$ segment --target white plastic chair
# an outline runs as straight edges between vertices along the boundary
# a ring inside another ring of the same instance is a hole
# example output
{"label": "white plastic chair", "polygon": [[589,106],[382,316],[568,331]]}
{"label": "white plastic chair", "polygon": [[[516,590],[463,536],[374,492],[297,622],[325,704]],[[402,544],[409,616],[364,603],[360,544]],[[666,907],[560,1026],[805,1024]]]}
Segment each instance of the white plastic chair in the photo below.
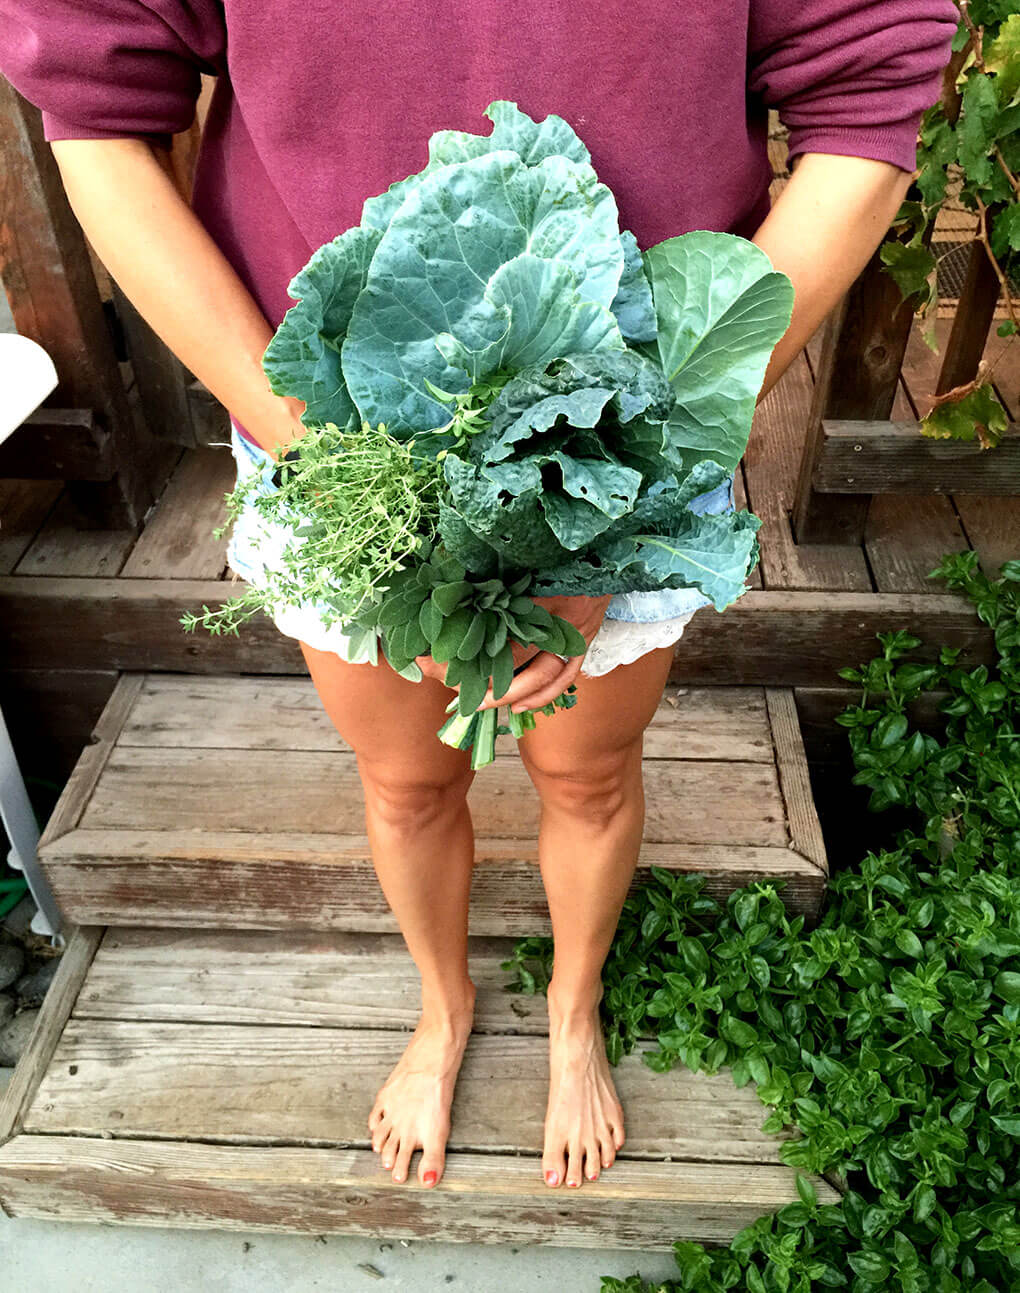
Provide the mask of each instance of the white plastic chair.
{"label": "white plastic chair", "polygon": [[[12,847],[7,859],[12,868],[22,872],[38,909],[31,923],[32,931],[60,941],[61,915],[38,862],[37,847],[40,833],[3,716],[0,710],[0,817]],[[58,378],[52,361],[46,351],[33,340],[15,334],[1,333],[0,338],[0,444],[8,438],[57,386]]]}

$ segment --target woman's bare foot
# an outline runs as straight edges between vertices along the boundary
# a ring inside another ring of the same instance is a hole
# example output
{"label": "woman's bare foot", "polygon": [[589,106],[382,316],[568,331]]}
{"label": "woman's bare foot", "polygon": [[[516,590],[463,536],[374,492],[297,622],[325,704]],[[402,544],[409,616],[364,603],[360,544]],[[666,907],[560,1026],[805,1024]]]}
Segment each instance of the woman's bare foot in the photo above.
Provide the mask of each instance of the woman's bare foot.
{"label": "woman's bare foot", "polygon": [[425,1009],[404,1053],[380,1089],[368,1121],[374,1151],[380,1153],[383,1167],[392,1170],[393,1181],[400,1183],[406,1179],[411,1159],[417,1147],[423,1150],[418,1174],[421,1185],[432,1188],[442,1175],[450,1126],[450,1112],[456,1081],[472,1025],[476,989],[471,985],[461,1006]]}
{"label": "woman's bare foot", "polygon": [[580,1186],[583,1172],[589,1180],[596,1180],[601,1167],[609,1168],[625,1140],[623,1112],[611,1077],[599,1015],[598,1001],[590,1011],[559,1007],[551,990],[548,998],[550,1029],[550,1083],[542,1167],[544,1179],[549,1186],[557,1186],[565,1180],[568,1186]]}

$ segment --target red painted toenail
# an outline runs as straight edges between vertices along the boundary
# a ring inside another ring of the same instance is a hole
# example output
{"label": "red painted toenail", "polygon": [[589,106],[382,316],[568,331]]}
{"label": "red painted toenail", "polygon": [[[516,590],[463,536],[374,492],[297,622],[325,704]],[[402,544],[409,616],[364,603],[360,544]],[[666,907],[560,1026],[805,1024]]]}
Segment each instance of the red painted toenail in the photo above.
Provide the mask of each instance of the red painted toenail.
{"label": "red painted toenail", "polygon": [[558,1184],[559,1178],[557,1172],[551,1170],[546,1172],[545,1179],[548,1185],[554,1186]]}
{"label": "red painted toenail", "polygon": [[579,1187],[580,1183],[581,1182],[569,1181],[567,1183],[568,1187],[575,1188]]}
{"label": "red painted toenail", "polygon": [[429,1171],[424,1174],[423,1180],[425,1185],[434,1185],[438,1177],[436,1171]]}

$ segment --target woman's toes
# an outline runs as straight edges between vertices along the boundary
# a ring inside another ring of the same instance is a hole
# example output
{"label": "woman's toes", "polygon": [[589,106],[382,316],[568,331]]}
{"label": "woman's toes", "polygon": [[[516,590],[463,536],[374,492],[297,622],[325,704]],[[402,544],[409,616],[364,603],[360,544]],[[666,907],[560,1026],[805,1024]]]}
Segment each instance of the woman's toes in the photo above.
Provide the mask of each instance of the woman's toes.
{"label": "woman's toes", "polygon": [[600,1157],[598,1143],[593,1139],[585,1144],[585,1173],[588,1180],[593,1181],[598,1178],[600,1167]]}
{"label": "woman's toes", "polygon": [[433,1187],[441,1177],[444,1164],[443,1154],[434,1152],[430,1153],[423,1152],[422,1158],[419,1168],[419,1179],[422,1185],[428,1188]]}
{"label": "woman's toes", "polygon": [[381,1154],[382,1164],[384,1168],[389,1169],[393,1166],[399,1144],[399,1137],[395,1128],[392,1127],[381,1148]]}
{"label": "woman's toes", "polygon": [[413,1136],[406,1136],[401,1143],[397,1155],[392,1175],[395,1182],[403,1183],[407,1177],[412,1156],[416,1147]]}
{"label": "woman's toes", "polygon": [[579,1187],[582,1179],[582,1164],[583,1150],[579,1144],[575,1143],[570,1146],[566,1175],[566,1183],[568,1187]]}
{"label": "woman's toes", "polygon": [[565,1163],[562,1151],[555,1153],[547,1153],[543,1158],[542,1166],[544,1179],[547,1186],[556,1187],[562,1184],[565,1174]]}
{"label": "woman's toes", "polygon": [[372,1147],[374,1152],[379,1153],[392,1128],[388,1120],[383,1118],[372,1131]]}

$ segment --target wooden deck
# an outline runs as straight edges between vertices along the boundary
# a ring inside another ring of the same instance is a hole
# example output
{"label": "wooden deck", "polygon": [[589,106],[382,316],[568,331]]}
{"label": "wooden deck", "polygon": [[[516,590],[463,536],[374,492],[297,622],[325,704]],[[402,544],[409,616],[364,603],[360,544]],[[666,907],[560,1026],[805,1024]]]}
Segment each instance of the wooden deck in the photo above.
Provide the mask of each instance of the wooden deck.
{"label": "wooden deck", "polygon": [[[614,1166],[577,1190],[549,1189],[540,1178],[548,1023],[543,999],[504,992],[509,938],[471,938],[470,964],[478,989],[476,1021],[457,1086],[444,1178],[431,1191],[417,1184],[417,1153],[407,1183],[396,1185],[371,1150],[366,1121],[377,1090],[405,1047],[418,1007],[413,966],[398,935],[112,929],[79,931],[67,952],[25,1061],[0,1108],[0,1152],[0,1201],[9,1215],[128,1224],[363,1234],[375,1237],[668,1250],[677,1237],[724,1243],[757,1217],[796,1199],[794,1173],[778,1161],[779,1140],[759,1130],[767,1114],[750,1085],[738,1090],[729,1075],[656,1074],[640,1061],[645,1041],[613,1071],[628,1117],[626,1142]],[[814,1182],[821,1202],[839,1197],[827,1181]]]}
{"label": "wooden deck", "polygon": [[[725,1243],[752,1220],[797,1199],[794,1173],[779,1161],[780,1139],[760,1130],[767,1113],[751,1085],[737,1089],[730,1074],[655,1073],[641,1058],[655,1043],[648,1036],[613,1074],[628,1116],[626,1142],[615,1165],[577,1191],[550,1190],[540,1177],[549,1027],[543,998],[505,991],[514,938],[551,932],[537,856],[537,802],[511,739],[499,738],[496,765],[476,776],[469,798],[477,841],[470,910],[470,970],[478,989],[475,1025],[458,1083],[444,1179],[435,1190],[394,1183],[370,1148],[366,1117],[419,1017],[418,976],[371,865],[354,757],[327,720],[308,679],[133,674],[123,675],[40,841],[39,858],[64,913],[77,928],[0,1113],[0,1203],[10,1215],[110,1222],[663,1249],[679,1237]],[[634,885],[645,883],[650,866],[706,874],[708,890],[720,898],[756,878],[778,882],[790,907],[814,921],[825,893],[827,862],[791,692],[778,687],[669,687],[646,736],[646,828]],[[822,1201],[839,1197],[827,1181],[816,1182]],[[287,785],[285,796],[266,796],[271,783]]]}
{"label": "wooden deck", "polygon": [[[76,923],[398,931],[372,866],[354,757],[330,724],[308,680],[124,674],[47,828],[38,850],[45,873],[67,918]],[[707,873],[710,891],[721,897],[756,878],[781,882],[788,905],[814,919],[822,901],[828,867],[792,697],[787,688],[669,688],[648,731],[645,746],[646,826],[635,886],[645,880],[650,866]],[[476,775],[469,797],[477,840],[470,920],[472,933],[522,936],[550,932],[548,911],[537,863],[538,803],[511,737],[498,739],[496,767]],[[266,796],[269,784],[286,785],[286,795]]]}

